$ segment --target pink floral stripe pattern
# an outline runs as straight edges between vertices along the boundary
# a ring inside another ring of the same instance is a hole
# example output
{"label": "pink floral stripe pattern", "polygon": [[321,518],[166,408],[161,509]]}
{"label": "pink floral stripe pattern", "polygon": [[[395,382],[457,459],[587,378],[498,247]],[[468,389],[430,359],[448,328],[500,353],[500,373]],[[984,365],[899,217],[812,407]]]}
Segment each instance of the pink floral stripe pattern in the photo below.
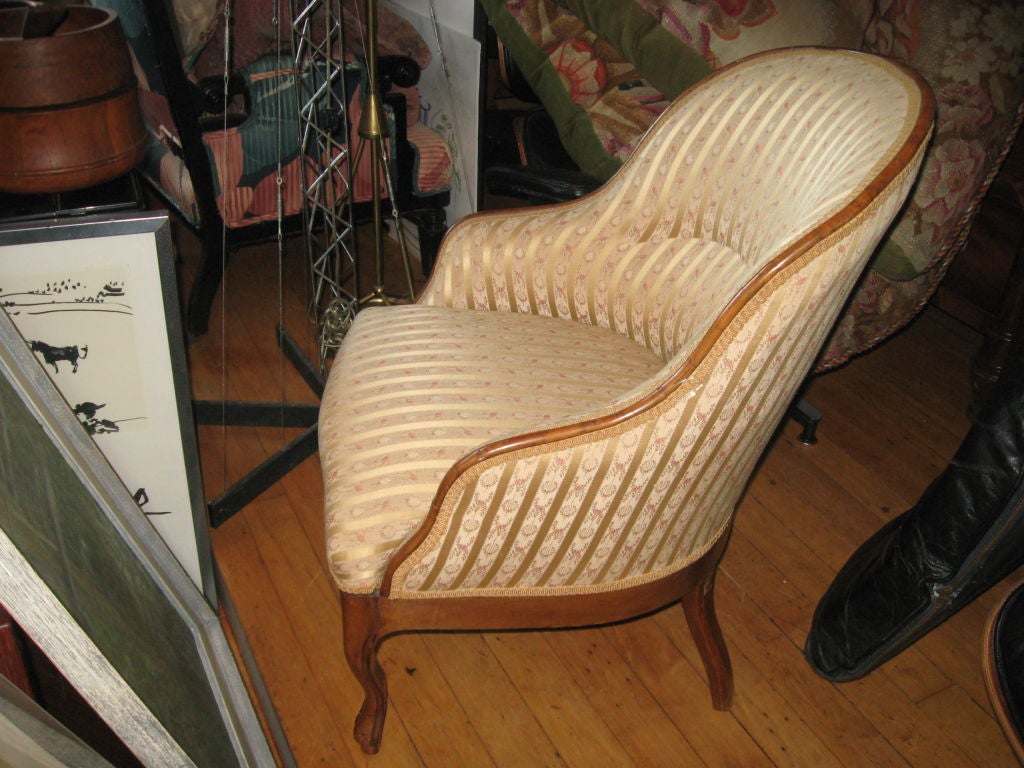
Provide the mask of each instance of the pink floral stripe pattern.
{"label": "pink floral stripe pattern", "polygon": [[[882,59],[847,53],[802,50],[770,54],[713,75],[668,110],[621,171],[595,195],[559,206],[477,215],[457,225],[446,239],[435,272],[418,306],[361,313],[333,366],[321,413],[329,559],[341,590],[365,593],[379,590],[392,554],[426,521],[431,504],[439,511],[415,548],[392,570],[391,597],[598,592],[655,579],[699,558],[725,530],[750,472],[810,366],[873,249],[907,195],[924,150],[877,196],[816,243],[805,238],[848,208],[905,144],[922,111],[917,83]],[[503,438],[571,424],[571,437],[494,445]],[[491,442],[487,457],[446,478],[443,496],[437,488],[461,456]],[[558,373],[591,390],[559,399]],[[542,377],[534,378],[522,356],[543,358]],[[431,359],[429,373],[413,363],[419,354]],[[398,342],[415,316],[417,332]],[[615,366],[630,358],[630,376]],[[778,262],[791,246],[799,256]],[[491,348],[506,367],[491,365]]]}

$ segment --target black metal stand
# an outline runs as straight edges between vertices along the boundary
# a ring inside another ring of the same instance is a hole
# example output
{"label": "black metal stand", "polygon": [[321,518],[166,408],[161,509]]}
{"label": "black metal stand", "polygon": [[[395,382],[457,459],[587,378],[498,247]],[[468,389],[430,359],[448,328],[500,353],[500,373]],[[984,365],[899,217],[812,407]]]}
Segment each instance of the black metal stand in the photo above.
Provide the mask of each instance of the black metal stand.
{"label": "black metal stand", "polygon": [[805,398],[801,398],[791,406],[787,415],[801,425],[803,429],[797,439],[803,444],[810,446],[817,443],[816,430],[822,418],[821,412],[812,405]]}
{"label": "black metal stand", "polygon": [[[209,503],[210,526],[216,528],[286,475],[317,450],[317,422],[319,405],[311,403],[289,403],[194,400],[193,407],[196,422],[200,424],[224,424],[230,426],[277,426],[304,429],[302,433],[253,469]],[[322,398],[325,382],[323,376],[311,363],[288,333],[277,326],[278,341],[283,353],[318,398]]]}

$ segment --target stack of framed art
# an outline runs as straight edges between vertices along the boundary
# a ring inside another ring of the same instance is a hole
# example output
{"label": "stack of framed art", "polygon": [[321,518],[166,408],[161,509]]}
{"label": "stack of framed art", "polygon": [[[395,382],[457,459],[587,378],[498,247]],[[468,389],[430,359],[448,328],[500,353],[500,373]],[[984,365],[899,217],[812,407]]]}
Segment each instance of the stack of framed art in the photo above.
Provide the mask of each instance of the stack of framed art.
{"label": "stack of framed art", "polygon": [[141,216],[0,229],[0,375],[0,603],[138,758],[147,766],[274,766],[274,759],[212,604],[213,576],[198,468],[166,215]]}

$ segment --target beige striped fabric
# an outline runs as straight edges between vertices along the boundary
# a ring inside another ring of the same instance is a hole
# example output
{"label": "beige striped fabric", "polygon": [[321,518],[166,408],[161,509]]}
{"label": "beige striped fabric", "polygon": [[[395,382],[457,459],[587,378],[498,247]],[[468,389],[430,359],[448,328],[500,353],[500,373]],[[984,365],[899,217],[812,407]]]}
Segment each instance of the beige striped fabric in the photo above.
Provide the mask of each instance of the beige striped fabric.
{"label": "beige striped fabric", "polygon": [[444,473],[460,456],[478,445],[603,405],[657,373],[662,362],[621,335],[552,318],[465,310],[448,310],[416,305],[361,311],[334,365],[349,375],[330,378],[321,406],[321,459],[326,480],[327,528],[330,537],[332,571],[352,592],[376,589],[390,553],[423,520]]}
{"label": "beige striped fabric", "polygon": [[[784,265],[773,262],[781,252],[851,203],[905,142],[921,110],[917,83],[883,60],[861,54],[807,49],[759,56],[709,78],[670,107],[621,171],[596,194],[570,204],[469,217],[446,238],[433,278],[418,305],[361,312],[334,363],[321,409],[321,457],[324,469],[328,558],[340,590],[356,593],[377,592],[394,551],[426,521],[432,502],[439,510],[421,544],[393,570],[391,597],[601,592],[658,578],[696,560],[726,529],[744,484],[875,246],[910,189],[921,155],[855,217]],[[584,425],[562,440],[520,441],[452,477],[446,494],[435,499],[440,483],[460,457],[501,439],[569,424]],[[702,343],[718,319],[725,330]]]}
{"label": "beige striped fabric", "polygon": [[[612,590],[659,578],[694,561],[714,544],[726,528],[752,469],[800,384],[860,271],[855,263],[818,258],[778,279],[747,305],[701,365],[662,404],[622,424],[568,440],[514,452],[480,464],[461,476],[448,494],[430,534],[417,551],[397,568],[390,596],[410,599],[426,595],[564,594]],[[834,245],[838,251],[872,249],[900,202],[894,195],[885,209],[875,211],[873,228],[861,229]]]}
{"label": "beige striped fabric", "polygon": [[[389,556],[408,533],[422,522],[445,471],[461,456],[479,445],[561,420],[611,408],[637,386],[655,379],[664,367],[664,361],[623,334],[547,316],[414,305],[369,309],[359,313],[336,360],[321,403],[320,452],[325,481],[328,538],[333,574],[351,593],[376,589]],[[696,240],[676,245],[675,263],[717,261],[732,271],[743,262],[723,246]],[[682,276],[697,271],[681,267]],[[706,282],[694,276],[694,287]]]}

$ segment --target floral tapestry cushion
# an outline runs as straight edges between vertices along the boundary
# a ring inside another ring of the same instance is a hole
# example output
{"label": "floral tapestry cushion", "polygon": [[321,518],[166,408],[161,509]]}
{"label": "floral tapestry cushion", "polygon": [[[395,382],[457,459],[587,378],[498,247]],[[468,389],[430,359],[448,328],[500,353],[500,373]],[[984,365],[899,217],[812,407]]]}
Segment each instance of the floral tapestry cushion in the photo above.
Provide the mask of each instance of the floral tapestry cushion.
{"label": "floral tapestry cushion", "polygon": [[910,321],[931,297],[954,257],[961,250],[982,200],[1020,126],[1024,101],[1024,5],[1014,0],[938,0],[928,3],[906,0],[873,3],[866,0],[846,0],[853,6],[868,4],[872,7],[863,49],[909,62],[931,84],[938,103],[935,135],[912,196],[880,250],[823,352],[817,370],[830,369],[869,349]]}
{"label": "floral tapestry cushion", "polygon": [[[609,178],[633,149],[637,140],[669,103],[665,91],[675,95],[710,72],[711,68],[700,56],[679,43],[649,15],[633,3],[589,3],[581,9],[582,19],[553,0],[530,2],[507,2],[503,0],[480,0],[491,23],[554,120],[566,150],[582,170],[598,178]],[[619,27],[618,45],[598,33],[591,23],[605,30]],[[651,73],[640,73],[636,63],[623,53],[623,47],[637,60],[650,63]]]}
{"label": "floral tapestry cushion", "polygon": [[806,45],[816,45],[857,49],[861,41],[863,26],[850,11],[839,2],[813,0],[635,0],[640,5],[674,36],[698,52],[716,68],[752,54],[776,48]]}
{"label": "floral tapestry cushion", "polygon": [[1024,55],[1024,5],[952,1],[924,4],[903,0],[887,4],[873,16],[866,31],[865,49],[908,62],[931,83],[940,106],[937,114],[936,135],[909,208],[890,240],[889,251],[876,266],[888,279],[909,280],[921,275],[943,257],[942,245],[951,244],[959,230],[965,231],[1005,148],[1024,90],[1020,76]]}
{"label": "floral tapestry cushion", "polygon": [[565,149],[583,171],[605,180],[633,150],[637,141],[674,97],[719,66],[755,52],[791,45],[826,45],[857,48],[862,34],[854,16],[836,2],[817,0],[549,0],[514,1],[481,0],[491,22],[558,127]]}

